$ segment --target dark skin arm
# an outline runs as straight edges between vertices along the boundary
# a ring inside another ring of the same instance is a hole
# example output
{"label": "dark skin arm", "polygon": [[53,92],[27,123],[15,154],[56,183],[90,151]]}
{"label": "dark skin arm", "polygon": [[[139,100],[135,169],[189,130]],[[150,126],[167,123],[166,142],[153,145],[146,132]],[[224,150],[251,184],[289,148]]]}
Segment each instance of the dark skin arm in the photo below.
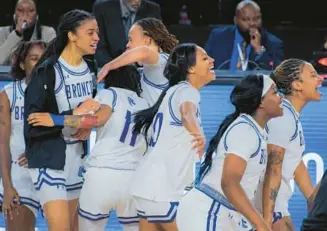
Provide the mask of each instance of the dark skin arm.
{"label": "dark skin arm", "polygon": [[[9,145],[10,143],[11,126],[10,107],[10,103],[7,95],[4,90],[0,94],[0,165],[3,185],[4,191],[4,199],[2,207],[4,213],[5,219],[13,219],[13,214],[16,213],[17,215],[17,207],[19,203],[19,196],[16,190],[13,186],[11,179],[11,157]],[[14,199],[18,203],[14,205]]]}

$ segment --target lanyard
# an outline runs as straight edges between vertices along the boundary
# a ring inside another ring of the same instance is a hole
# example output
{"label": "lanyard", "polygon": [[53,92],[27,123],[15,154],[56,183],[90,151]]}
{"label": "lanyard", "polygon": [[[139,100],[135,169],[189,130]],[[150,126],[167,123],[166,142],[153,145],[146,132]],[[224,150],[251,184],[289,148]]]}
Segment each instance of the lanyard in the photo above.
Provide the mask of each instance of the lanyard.
{"label": "lanyard", "polygon": [[239,44],[237,44],[238,52],[241,65],[242,71],[246,71],[248,64],[248,57],[246,60],[243,53],[242,52],[241,48]]}

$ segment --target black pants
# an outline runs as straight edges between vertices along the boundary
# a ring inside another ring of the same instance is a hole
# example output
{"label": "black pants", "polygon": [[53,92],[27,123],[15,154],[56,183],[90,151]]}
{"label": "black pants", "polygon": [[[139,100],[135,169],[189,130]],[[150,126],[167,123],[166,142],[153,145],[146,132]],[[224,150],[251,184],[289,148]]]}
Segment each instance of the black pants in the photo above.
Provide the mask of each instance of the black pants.
{"label": "black pants", "polygon": [[321,181],[320,187],[315,199],[314,200],[314,204],[312,209],[309,213],[307,218],[304,219],[302,224],[301,231],[327,231],[327,170],[326,170]]}

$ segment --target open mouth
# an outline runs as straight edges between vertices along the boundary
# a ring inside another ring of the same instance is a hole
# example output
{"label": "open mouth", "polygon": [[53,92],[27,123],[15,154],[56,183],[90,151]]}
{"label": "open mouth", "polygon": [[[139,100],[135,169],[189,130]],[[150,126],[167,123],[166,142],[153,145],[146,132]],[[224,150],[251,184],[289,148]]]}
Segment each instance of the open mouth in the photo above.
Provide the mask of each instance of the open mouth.
{"label": "open mouth", "polygon": [[319,89],[322,85],[320,83],[320,85],[316,87],[316,92],[321,95],[322,94],[319,90]]}
{"label": "open mouth", "polygon": [[97,48],[97,44],[91,44],[90,46],[95,49]]}
{"label": "open mouth", "polygon": [[213,64],[209,69],[210,72],[215,73],[214,71],[215,69]]}

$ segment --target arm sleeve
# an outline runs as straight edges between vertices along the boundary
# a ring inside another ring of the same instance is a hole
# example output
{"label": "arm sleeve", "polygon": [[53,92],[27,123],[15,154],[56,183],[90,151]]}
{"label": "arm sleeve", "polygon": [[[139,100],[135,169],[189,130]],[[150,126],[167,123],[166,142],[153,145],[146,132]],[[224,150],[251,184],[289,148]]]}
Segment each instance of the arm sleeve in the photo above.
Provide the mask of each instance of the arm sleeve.
{"label": "arm sleeve", "polygon": [[16,46],[22,41],[22,37],[19,37],[14,30],[7,36],[6,35],[6,29],[9,29],[6,27],[0,29],[0,65],[1,65],[5,64],[10,57],[11,53]]}
{"label": "arm sleeve", "polygon": [[[51,100],[49,96],[49,91],[54,93],[54,89],[55,75],[53,67],[47,69],[43,68],[37,71],[31,76],[31,80],[25,92],[24,115],[24,134],[26,138],[40,137],[57,133],[62,131],[63,126],[47,127],[42,126],[38,127],[34,127],[28,124],[27,121],[28,116],[32,113],[39,112],[48,112],[54,114],[59,114],[57,105],[52,104],[57,102]],[[68,115],[72,114],[72,111],[65,111],[60,115]]]}
{"label": "arm sleeve", "polygon": [[102,9],[101,10],[102,3],[99,3],[94,5],[94,10],[93,14],[95,15],[98,25],[99,29],[99,43],[98,43],[96,52],[95,56],[98,63],[101,67],[112,60],[113,58],[110,53],[111,51],[110,44],[108,44],[106,36],[106,26]]}
{"label": "arm sleeve", "polygon": [[241,123],[233,126],[227,129],[224,137],[223,140],[226,152],[224,153],[229,154],[233,154],[242,158],[247,162],[251,156],[260,150],[260,138],[256,131],[255,131],[253,127],[246,123]]}

